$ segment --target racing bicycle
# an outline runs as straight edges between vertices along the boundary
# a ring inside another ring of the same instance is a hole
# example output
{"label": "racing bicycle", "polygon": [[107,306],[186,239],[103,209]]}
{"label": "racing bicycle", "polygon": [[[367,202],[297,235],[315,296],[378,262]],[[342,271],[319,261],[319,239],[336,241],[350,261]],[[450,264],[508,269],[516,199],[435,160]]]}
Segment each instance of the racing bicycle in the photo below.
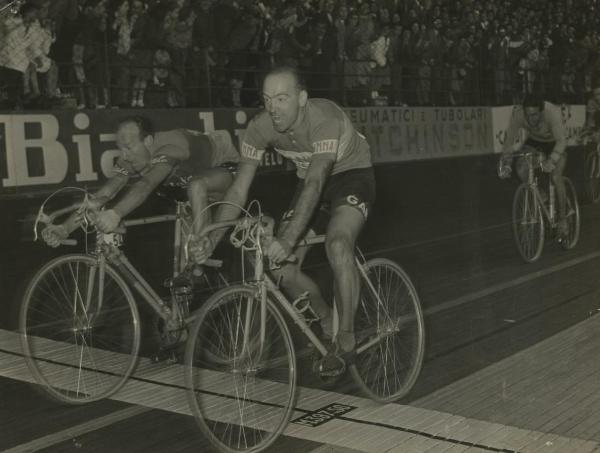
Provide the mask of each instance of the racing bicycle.
{"label": "racing bicycle", "polygon": [[[512,210],[513,233],[517,249],[523,260],[529,263],[536,261],[541,255],[544,247],[546,227],[557,233],[559,219],[557,209],[555,188],[551,177],[547,176],[548,184],[547,192],[540,190],[539,180],[539,171],[542,170],[543,155],[533,148],[528,147],[512,154],[513,156],[520,157],[526,162],[528,170],[527,181],[520,184],[514,194]],[[556,234],[557,239],[565,250],[573,248],[578,242],[580,231],[580,215],[576,192],[572,182],[569,178],[563,177],[566,190],[566,213],[567,231],[563,234]],[[500,162],[500,177],[510,176],[510,172],[502,169],[504,163]]]}
{"label": "racing bicycle", "polygon": [[[261,451],[272,445],[288,424],[294,412],[297,389],[297,361],[292,336],[288,324],[290,320],[314,347],[320,357],[325,357],[329,353],[328,348],[309,325],[319,319],[312,309],[309,295],[303,295],[294,300],[289,299],[282,293],[265,260],[263,248],[272,234],[270,223],[258,215],[242,219],[210,225],[203,234],[222,228],[234,227],[229,240],[248,254],[248,261],[252,266],[250,277],[242,283],[221,289],[212,295],[200,309],[190,330],[185,353],[185,379],[190,407],[200,429],[216,448],[226,452]],[[368,397],[382,403],[398,400],[408,393],[418,377],[424,356],[425,340],[423,315],[417,292],[408,275],[397,263],[385,258],[366,258],[357,247],[354,259],[361,279],[360,299],[355,318],[356,359],[347,367],[355,382]],[[303,240],[299,246],[323,244],[326,238],[322,235]]]}
{"label": "racing bicycle", "polygon": [[600,143],[590,142],[586,148],[586,153],[584,163],[584,180],[586,197],[588,201],[594,204],[600,202]]}
{"label": "racing bicycle", "polygon": [[[169,352],[186,340],[195,295],[186,276],[187,262],[186,238],[191,226],[190,205],[182,200],[174,200],[176,205],[175,213],[125,221],[122,227],[129,227],[164,222],[174,222],[173,274],[164,284],[169,291],[167,297],[161,297],[136,269],[122,250],[125,228],[113,233],[103,233],[93,228],[93,216],[82,212],[82,220],[87,223],[84,253],[71,253],[57,257],[44,264],[28,283],[21,301],[19,319],[22,347],[28,368],[45,394],[58,401],[69,404],[82,404],[109,397],[121,388],[135,369],[141,341],[141,322],[137,301],[145,301],[155,314],[155,320],[161,348]],[[49,213],[45,212],[46,203],[60,192],[67,190],[83,191],[76,188],[66,188],[53,193],[40,207],[34,229],[35,237],[43,225],[47,226],[81,208],[79,203]],[[212,292],[228,282],[219,270],[221,261],[211,260],[205,264],[217,270],[206,283],[214,286],[203,290]],[[61,241],[66,245],[76,245],[74,238]],[[88,244],[89,236],[96,237]]]}

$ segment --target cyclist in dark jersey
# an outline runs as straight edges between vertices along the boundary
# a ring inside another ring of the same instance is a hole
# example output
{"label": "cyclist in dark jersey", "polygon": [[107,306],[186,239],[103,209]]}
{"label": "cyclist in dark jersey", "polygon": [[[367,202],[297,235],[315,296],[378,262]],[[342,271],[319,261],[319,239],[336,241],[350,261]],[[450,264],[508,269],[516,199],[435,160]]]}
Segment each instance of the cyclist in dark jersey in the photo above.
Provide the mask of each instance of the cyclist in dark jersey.
{"label": "cyclist in dark jersey", "polygon": [[[114,167],[114,173],[89,200],[89,207],[97,211],[95,220],[97,228],[105,232],[112,232],[124,217],[144,202],[149,195],[161,184],[174,185],[188,188],[188,193],[196,221],[195,230],[199,231],[208,220],[199,218],[199,214],[207,204],[209,198],[221,198],[233,180],[232,172],[240,157],[228,136],[218,132],[205,134],[181,129],[154,133],[152,125],[148,120],[142,117],[131,117],[121,120],[117,128],[116,141],[120,154]],[[62,224],[50,226],[43,231],[43,239],[54,248],[78,226],[77,216],[73,215]],[[108,209],[98,210],[112,199],[131,183],[122,197]]]}
{"label": "cyclist in dark jersey", "polygon": [[[272,146],[275,150],[295,163],[299,184],[288,211],[284,214],[276,236],[267,251],[268,258],[283,265],[278,273],[282,278],[281,285],[290,298],[295,298],[308,291],[314,309],[321,319],[321,325],[326,336],[331,336],[332,315],[317,286],[300,268],[308,248],[304,247],[295,250],[296,244],[305,237],[326,232],[325,248],[334,276],[334,293],[340,320],[340,328],[336,337],[335,350],[323,361],[321,373],[335,376],[343,371],[347,362],[353,359],[355,346],[354,329],[354,318],[359,296],[359,276],[354,261],[355,242],[364,225],[375,196],[375,184],[369,145],[364,136],[358,133],[343,110],[331,101],[323,99],[309,99],[301,78],[295,69],[281,66],[268,73],[263,85],[264,111],[258,114],[249,124],[242,143],[239,170],[224,199],[242,206],[246,203],[248,191],[266,148]],[[216,231],[208,238],[203,238],[190,250],[198,263],[209,257],[224,232]],[[216,214],[216,221],[233,219],[239,217],[240,209],[225,204]],[[328,218],[324,231],[318,231],[322,212],[327,212]],[[299,260],[290,263],[285,260],[294,252]]]}

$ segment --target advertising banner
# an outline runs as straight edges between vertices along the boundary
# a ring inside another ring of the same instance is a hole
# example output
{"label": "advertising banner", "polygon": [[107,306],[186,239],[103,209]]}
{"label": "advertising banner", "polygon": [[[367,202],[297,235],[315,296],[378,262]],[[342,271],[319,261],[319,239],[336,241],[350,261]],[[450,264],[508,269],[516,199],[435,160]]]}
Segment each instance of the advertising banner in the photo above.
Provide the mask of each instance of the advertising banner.
{"label": "advertising banner", "polygon": [[[232,138],[234,144],[239,150],[239,139],[254,111],[250,110],[219,109],[209,111],[187,110],[146,110],[142,111],[112,110],[80,111],[60,110],[53,112],[0,114],[0,194],[28,193],[70,185],[94,187],[109,175],[118,152],[115,142],[114,130],[119,119],[141,113],[151,120],[157,131],[182,128],[203,132],[226,130]],[[266,152],[263,160],[261,171],[280,170],[287,168],[285,159],[274,152]]]}
{"label": "advertising banner", "polygon": [[379,163],[478,155],[492,152],[492,124],[489,107],[464,107],[444,108],[440,107],[404,108],[383,107],[381,108],[347,108],[346,111],[359,131],[366,136],[371,146],[374,162]]}

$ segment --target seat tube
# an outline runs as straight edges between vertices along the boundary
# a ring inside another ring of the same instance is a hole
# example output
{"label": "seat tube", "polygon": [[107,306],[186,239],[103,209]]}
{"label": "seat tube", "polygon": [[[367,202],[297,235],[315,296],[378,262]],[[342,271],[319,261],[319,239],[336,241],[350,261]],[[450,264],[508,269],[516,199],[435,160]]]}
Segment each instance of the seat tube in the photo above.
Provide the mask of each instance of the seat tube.
{"label": "seat tube", "polygon": [[175,225],[174,232],[174,240],[173,263],[173,276],[178,276],[182,267],[183,258],[182,241],[182,217],[183,213],[182,204],[178,202],[177,204],[176,213]]}
{"label": "seat tube", "polygon": [[551,220],[555,220],[555,188],[551,178],[551,176],[549,176],[549,215]]}

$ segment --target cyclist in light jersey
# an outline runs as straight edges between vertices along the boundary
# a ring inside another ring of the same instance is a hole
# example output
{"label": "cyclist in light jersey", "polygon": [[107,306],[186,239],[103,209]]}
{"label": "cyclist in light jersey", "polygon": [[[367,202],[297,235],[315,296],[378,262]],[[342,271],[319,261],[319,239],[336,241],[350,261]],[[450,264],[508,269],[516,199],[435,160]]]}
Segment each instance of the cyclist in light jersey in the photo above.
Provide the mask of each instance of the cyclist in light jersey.
{"label": "cyclist in light jersey", "polygon": [[[558,229],[559,234],[567,233],[566,210],[566,188],[563,179],[563,175],[567,160],[566,150],[567,140],[567,134],[566,125],[563,119],[560,107],[544,101],[540,96],[530,94],[525,96],[522,105],[514,107],[504,143],[502,153],[505,160],[510,159],[515,142],[521,130],[525,131],[526,137],[521,146],[531,146],[544,154],[543,170],[550,174],[556,190],[559,216]],[[528,173],[527,163],[523,158],[517,162],[517,173],[522,181],[526,181]]]}
{"label": "cyclist in light jersey", "polygon": [[[249,189],[266,148],[271,146],[279,153],[293,161],[296,166],[299,182],[288,211],[284,213],[276,236],[268,249],[267,254],[271,260],[283,265],[277,273],[282,279],[282,286],[290,298],[296,298],[308,291],[313,308],[319,316],[325,337],[332,335],[332,315],[317,286],[300,268],[307,251],[307,247],[295,248],[304,237],[322,233],[326,234],[325,246],[328,259],[333,271],[335,300],[340,316],[340,327],[332,353],[321,363],[321,373],[325,375],[339,375],[355,355],[354,318],[359,296],[359,276],[354,261],[355,242],[366,221],[370,207],[375,197],[375,183],[369,146],[364,137],[358,133],[343,110],[331,101],[323,99],[309,99],[301,77],[295,69],[288,67],[272,69],[264,80],[263,95],[265,110],[257,115],[249,124],[242,143],[239,170],[224,199],[242,206],[246,204]],[[225,232],[216,231],[208,238],[202,238],[191,251],[200,263],[209,256]],[[240,209],[227,205],[218,210],[216,221],[235,219],[240,215]],[[299,258],[296,262],[285,262],[292,252]],[[329,215],[326,223],[321,221],[324,211]]]}
{"label": "cyclist in light jersey", "polygon": [[579,137],[589,143],[589,139],[593,142],[592,146],[596,147],[600,142],[600,86],[596,86],[593,90],[592,95],[588,100],[586,107],[586,117],[585,124]]}
{"label": "cyclist in light jersey", "polygon": [[[90,208],[97,210],[112,200],[131,182],[123,196],[108,209],[97,212],[95,220],[97,228],[105,232],[114,231],[125,216],[142,204],[153,191],[161,184],[172,186],[187,187],[195,221],[194,230],[198,231],[210,220],[204,217],[200,218],[199,214],[208,203],[208,198],[221,198],[233,180],[233,175],[239,156],[227,133],[216,132],[206,134],[180,129],[154,133],[152,124],[148,119],[137,116],[122,119],[117,127],[116,140],[120,153],[114,166],[113,176],[109,178],[99,190],[95,192],[88,203]],[[78,227],[78,215],[72,215],[63,224],[51,225],[42,232],[44,240],[50,245],[56,247],[73,231]]]}

